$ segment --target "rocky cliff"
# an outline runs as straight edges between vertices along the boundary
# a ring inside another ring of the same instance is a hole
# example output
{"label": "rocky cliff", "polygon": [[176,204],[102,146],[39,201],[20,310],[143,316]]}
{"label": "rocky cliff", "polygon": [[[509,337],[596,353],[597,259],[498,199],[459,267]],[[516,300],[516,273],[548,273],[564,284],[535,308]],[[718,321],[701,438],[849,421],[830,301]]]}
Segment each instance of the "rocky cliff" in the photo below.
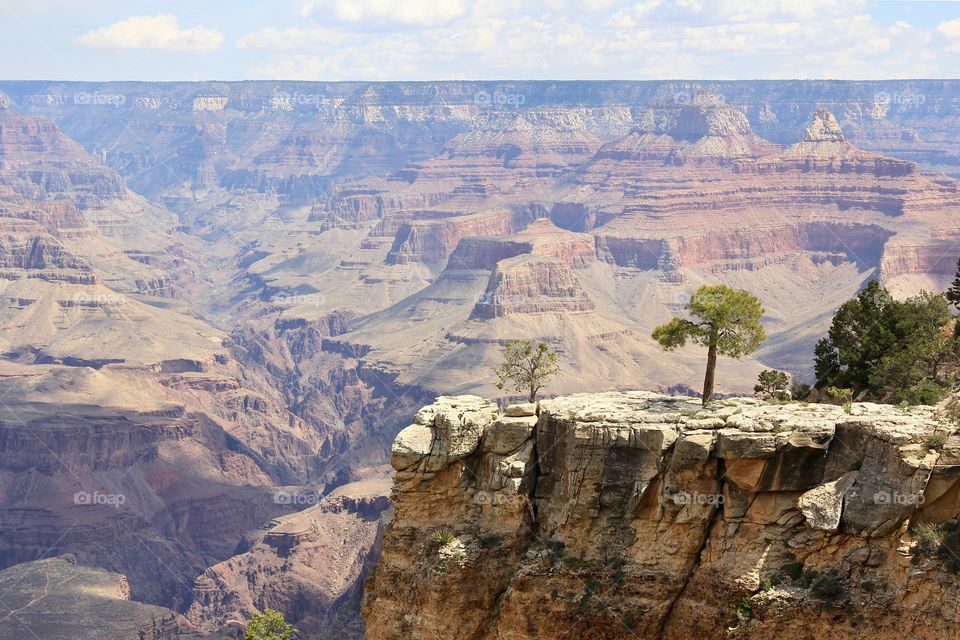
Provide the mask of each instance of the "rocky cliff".
{"label": "rocky cliff", "polygon": [[846,407],[806,404],[769,405],[747,398],[719,401],[703,409],[696,400],[639,392],[572,395],[498,411],[494,404],[475,396],[442,397],[422,410],[393,443],[395,517],[385,533],[382,557],[367,585],[363,611],[370,640],[401,638],[545,639],[550,638],[764,638],[953,637],[960,616],[956,521],[960,508],[960,438],[934,407],[899,409],[862,403]]}

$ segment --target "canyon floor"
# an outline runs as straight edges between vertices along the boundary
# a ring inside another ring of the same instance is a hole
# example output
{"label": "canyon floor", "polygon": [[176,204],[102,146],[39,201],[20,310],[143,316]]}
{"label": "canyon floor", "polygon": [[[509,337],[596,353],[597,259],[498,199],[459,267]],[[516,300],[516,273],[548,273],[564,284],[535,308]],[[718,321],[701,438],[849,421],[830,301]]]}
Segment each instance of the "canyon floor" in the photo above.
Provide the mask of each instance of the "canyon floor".
{"label": "canyon floor", "polygon": [[[959,83],[954,81],[757,82],[429,83],[130,83],[0,82],[0,581],[24,586],[25,597],[0,613],[24,629],[53,634],[62,607],[86,607],[83,594],[120,603],[144,638],[237,636],[253,611],[279,609],[309,637],[363,637],[360,598],[390,520],[391,442],[417,411],[443,394],[473,394],[501,399],[492,371],[508,338],[543,339],[560,354],[561,371],[547,395],[634,389],[691,394],[701,382],[704,354],[694,346],[667,354],[650,338],[652,328],[680,311],[698,285],[721,282],[748,290],[763,300],[768,340],[755,355],[720,362],[717,390],[726,395],[750,393],[759,370],[778,367],[810,382],[813,347],[837,307],[875,277],[898,296],[945,287],[960,255]],[[521,106],[480,100],[483,94],[523,94]],[[124,97],[101,105],[76,98],[94,93]],[[61,576],[55,597],[45,595],[50,575]],[[890,102],[890,95],[924,95],[923,101]],[[125,638],[130,629],[119,624],[103,638]],[[308,105],[291,98],[300,93],[318,97]]]}

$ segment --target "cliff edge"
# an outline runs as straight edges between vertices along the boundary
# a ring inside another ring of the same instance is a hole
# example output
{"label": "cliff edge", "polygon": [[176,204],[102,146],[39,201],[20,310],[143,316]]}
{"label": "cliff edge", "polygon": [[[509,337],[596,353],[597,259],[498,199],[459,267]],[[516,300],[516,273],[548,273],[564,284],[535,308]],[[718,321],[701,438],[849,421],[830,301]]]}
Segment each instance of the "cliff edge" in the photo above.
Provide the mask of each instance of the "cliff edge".
{"label": "cliff edge", "polygon": [[799,639],[873,637],[951,637],[960,618],[960,583],[956,520],[960,507],[960,438],[936,408],[875,405],[766,404],[747,398],[719,401],[704,409],[696,399],[630,392],[575,395],[508,408],[502,415],[493,403],[475,396],[442,397],[418,413],[413,424],[398,435],[393,447],[395,517],[385,533],[381,558],[366,586],[363,608],[369,640],[415,637],[428,639],[699,638],[765,638],[788,634]]}

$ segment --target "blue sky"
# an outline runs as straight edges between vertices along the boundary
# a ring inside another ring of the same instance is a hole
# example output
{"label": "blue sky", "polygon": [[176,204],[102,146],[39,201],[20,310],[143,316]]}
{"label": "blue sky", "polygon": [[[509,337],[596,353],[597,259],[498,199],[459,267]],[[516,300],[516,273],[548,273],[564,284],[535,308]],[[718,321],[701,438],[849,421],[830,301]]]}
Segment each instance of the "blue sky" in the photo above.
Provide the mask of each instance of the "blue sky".
{"label": "blue sky", "polygon": [[0,79],[115,80],[238,80],[242,79],[387,80],[478,79],[849,78],[853,79],[957,77],[960,72],[960,2],[885,2],[866,0],[643,0],[631,4],[601,0],[478,0],[273,0],[269,2],[249,0],[0,0]]}

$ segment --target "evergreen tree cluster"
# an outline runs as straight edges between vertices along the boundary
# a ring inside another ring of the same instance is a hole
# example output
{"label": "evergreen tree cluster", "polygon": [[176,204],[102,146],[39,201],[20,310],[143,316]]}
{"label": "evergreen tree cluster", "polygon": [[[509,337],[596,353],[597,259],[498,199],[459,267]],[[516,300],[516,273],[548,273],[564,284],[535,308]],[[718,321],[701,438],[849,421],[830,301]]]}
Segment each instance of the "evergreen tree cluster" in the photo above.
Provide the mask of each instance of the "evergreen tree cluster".
{"label": "evergreen tree cluster", "polygon": [[843,304],[835,315],[827,335],[815,345],[815,370],[818,388],[850,389],[855,397],[884,402],[919,404],[933,404],[946,396],[956,381],[960,364],[960,341],[955,334],[956,323],[950,312],[950,300],[960,301],[960,276],[946,294],[922,293],[902,301],[894,299],[876,280],[872,280],[856,297]]}

